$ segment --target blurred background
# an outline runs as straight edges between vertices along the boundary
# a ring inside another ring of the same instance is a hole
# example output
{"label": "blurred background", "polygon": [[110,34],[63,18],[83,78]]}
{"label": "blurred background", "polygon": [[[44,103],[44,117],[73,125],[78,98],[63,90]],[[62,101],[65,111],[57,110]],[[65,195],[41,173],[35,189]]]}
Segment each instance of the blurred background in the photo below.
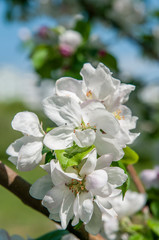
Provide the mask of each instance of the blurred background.
{"label": "blurred background", "polygon": [[[141,132],[140,136],[131,147],[139,154],[140,160],[135,166],[138,172],[146,168],[153,168],[153,166],[158,165],[159,147],[159,0],[154,0],[66,0],[1,0],[0,5],[0,122],[0,160],[15,170],[15,168],[7,159],[6,150],[10,143],[22,135],[11,128],[11,122],[14,116],[17,112],[26,110],[35,112],[44,123],[44,127],[52,124],[45,117],[42,111],[41,100],[46,96],[53,95],[55,80],[63,76],[69,76],[81,79],[79,72],[85,62],[89,62],[95,66],[100,62],[102,62],[109,67],[115,77],[119,78],[122,82],[129,83],[136,85],[136,91],[131,94],[129,101],[127,105],[131,107],[133,115],[139,116],[136,132]],[[4,228],[11,234],[18,234],[25,237],[28,235],[32,237],[37,237],[53,229],[55,225],[46,218],[25,206],[15,197],[0,186],[0,228]],[[43,174],[43,170],[37,169],[26,173],[18,173],[31,183]]]}

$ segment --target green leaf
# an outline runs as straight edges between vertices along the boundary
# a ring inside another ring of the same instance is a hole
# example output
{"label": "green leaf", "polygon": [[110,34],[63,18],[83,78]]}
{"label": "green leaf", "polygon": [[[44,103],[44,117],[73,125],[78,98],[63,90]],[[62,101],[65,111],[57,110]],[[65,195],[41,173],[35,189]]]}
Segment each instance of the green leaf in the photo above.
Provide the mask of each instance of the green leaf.
{"label": "green leaf", "polygon": [[123,158],[122,157],[121,162],[127,165],[132,164],[134,164],[138,162],[139,157],[137,153],[129,147],[127,145],[127,147],[123,149],[125,154]]}
{"label": "green leaf", "polygon": [[154,201],[150,204],[150,208],[152,212],[152,214],[155,216],[153,217],[159,218],[159,202],[158,201]]}
{"label": "green leaf", "polygon": [[91,29],[91,26],[90,22],[82,20],[78,20],[80,21],[77,21],[76,25],[74,29],[74,30],[79,32],[83,37],[84,40],[87,41],[89,37]]}
{"label": "green leaf", "polygon": [[152,238],[148,238],[144,236],[141,234],[135,234],[131,236],[130,236],[129,240],[149,240]]}
{"label": "green leaf", "polygon": [[80,229],[83,223],[80,219],[79,223],[73,228],[77,230]]}
{"label": "green leaf", "polygon": [[47,153],[45,157],[45,164],[48,163],[53,159],[55,159],[55,158],[54,154],[50,151],[48,152]]}
{"label": "green leaf", "polygon": [[159,220],[153,219],[148,219],[147,224],[152,231],[158,236],[159,236]]}
{"label": "green leaf", "polygon": [[43,154],[47,153],[51,150],[45,146],[43,146],[42,153]]}
{"label": "green leaf", "polygon": [[39,69],[45,62],[47,58],[48,54],[48,49],[46,48],[41,48],[39,49],[35,49],[37,50],[33,53],[32,58],[33,64],[36,69]]}
{"label": "green leaf", "polygon": [[55,230],[55,231],[48,233],[34,240],[61,240],[64,235],[68,234],[70,233],[66,230]]}
{"label": "green leaf", "polygon": [[55,150],[56,157],[59,161],[61,165],[62,168],[65,169],[70,166],[74,166],[78,165],[81,161],[95,146],[93,145],[89,147],[80,148],[80,147],[75,144],[73,146],[67,149],[63,150]]}

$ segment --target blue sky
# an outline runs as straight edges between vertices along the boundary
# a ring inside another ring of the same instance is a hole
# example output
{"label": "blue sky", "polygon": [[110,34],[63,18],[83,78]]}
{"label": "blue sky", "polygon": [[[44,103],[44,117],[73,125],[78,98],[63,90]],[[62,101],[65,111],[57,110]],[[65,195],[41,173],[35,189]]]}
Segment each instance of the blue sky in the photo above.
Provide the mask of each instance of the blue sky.
{"label": "blue sky", "polygon": [[[8,65],[12,65],[23,70],[30,71],[32,70],[30,61],[27,57],[27,51],[21,48],[20,41],[18,36],[18,32],[20,28],[25,27],[29,28],[31,31],[35,31],[39,27],[43,25],[47,25],[52,26],[56,25],[56,21],[54,19],[44,16],[38,17],[26,22],[18,22],[16,21],[12,22],[8,22],[4,19],[4,15],[6,4],[5,6],[5,1],[0,1],[0,29],[2,34],[0,36],[1,47],[0,52],[0,66]],[[132,74],[138,77],[143,77],[144,81],[148,82],[152,81],[159,82],[159,63],[146,60],[143,60],[140,56],[138,47],[129,41],[121,38],[109,45],[109,48],[116,56],[119,61],[119,65],[122,70],[128,74]],[[116,36],[109,30],[107,30],[100,25],[96,24],[92,32],[99,35],[103,42],[107,42],[110,37]],[[153,0],[153,6],[159,6],[159,0]],[[104,34],[102,33],[104,29]]]}

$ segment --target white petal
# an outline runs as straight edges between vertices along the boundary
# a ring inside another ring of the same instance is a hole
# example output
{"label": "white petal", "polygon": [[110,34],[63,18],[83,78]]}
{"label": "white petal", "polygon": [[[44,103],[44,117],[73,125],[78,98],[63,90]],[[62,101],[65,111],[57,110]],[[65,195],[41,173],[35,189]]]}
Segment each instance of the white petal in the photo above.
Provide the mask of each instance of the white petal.
{"label": "white petal", "polygon": [[120,186],[126,181],[128,177],[124,172],[124,170],[118,167],[108,167],[106,168],[105,168],[107,172],[108,176],[108,179],[109,183],[116,186]]}
{"label": "white petal", "polygon": [[73,139],[79,147],[84,147],[93,145],[94,141],[95,141],[96,135],[95,131],[91,129],[87,129],[82,131],[82,130],[75,129],[73,136]]}
{"label": "white petal", "polygon": [[80,74],[82,75],[83,79],[88,91],[91,91],[94,99],[97,99],[102,100],[108,95],[112,93],[115,89],[114,83],[113,83],[111,74],[108,68],[107,68],[102,64],[100,63],[97,68],[98,69],[94,69],[90,64],[85,64],[82,69]]}
{"label": "white petal", "polygon": [[21,171],[27,171],[31,170],[37,166],[38,164],[42,159],[42,149],[43,145],[41,141],[37,141],[31,142],[27,141],[29,142],[27,143],[21,147],[21,148],[18,155],[17,168]]}
{"label": "white petal", "polygon": [[111,164],[113,160],[113,155],[111,154],[106,154],[104,155],[103,155],[97,159],[96,170],[106,168],[104,167],[109,167]]}
{"label": "white petal", "polygon": [[56,214],[50,213],[49,218],[50,219],[52,219],[57,222],[60,222],[60,218],[59,213],[54,213]]}
{"label": "white petal", "polygon": [[94,189],[91,189],[91,193],[95,196],[97,196],[106,197],[111,196],[113,189],[112,185],[108,183],[106,184],[102,187],[97,189],[98,188]]}
{"label": "white petal", "polygon": [[53,159],[50,163],[51,169],[51,174],[52,180],[55,186],[56,185],[68,183],[70,183],[71,180],[74,179],[81,181],[81,177],[80,179],[77,174],[73,173],[68,173],[63,171],[59,163],[60,162],[54,163]]}
{"label": "white petal", "polygon": [[88,224],[85,225],[85,227],[86,231],[90,233],[91,234],[95,235],[98,234],[101,228],[102,224],[102,217],[101,212],[96,203],[94,203],[94,211],[91,219]]}
{"label": "white petal", "polygon": [[112,207],[110,203],[106,200],[104,204],[100,204],[102,203],[96,199],[95,201],[103,214],[105,214],[110,217],[117,217],[117,213],[115,211]]}
{"label": "white petal", "polygon": [[92,199],[85,199],[83,202],[81,210],[81,214],[80,219],[81,217],[82,222],[84,222],[84,224],[87,224],[90,220],[92,216],[94,207],[93,204],[93,203]]}
{"label": "white petal", "polygon": [[28,136],[24,136],[24,137],[18,139],[9,146],[6,151],[7,154],[12,156],[14,157],[18,157],[18,154],[21,148],[24,144],[28,143]]}
{"label": "white petal", "polygon": [[74,226],[78,224],[79,222],[80,213],[78,212],[80,212],[79,199],[79,193],[78,193],[74,201],[73,208],[74,218],[72,222],[72,226]]}
{"label": "white petal", "polygon": [[85,99],[85,98],[82,91],[82,81],[77,80],[69,77],[63,77],[56,81],[56,94],[60,96],[68,96],[73,98],[78,102],[84,101]]}
{"label": "white petal", "polygon": [[16,166],[17,166],[18,157],[12,157],[12,156],[7,159]]}
{"label": "white petal", "polygon": [[97,157],[97,153],[96,149],[93,149],[89,154],[87,159],[85,163],[82,167],[79,174],[82,176],[87,175],[94,171],[95,167],[96,167]]}
{"label": "white petal", "polygon": [[46,194],[53,186],[52,180],[50,175],[47,175],[43,176],[43,177],[39,179],[34,183],[33,184],[30,189],[29,192],[31,196],[37,199],[43,199]]}
{"label": "white petal", "polygon": [[90,174],[86,176],[86,184],[85,184],[87,189],[89,190],[94,189],[102,188],[103,186],[107,184],[108,177],[106,172],[103,170],[97,170],[95,171]]}
{"label": "white petal", "polygon": [[111,153],[113,156],[113,161],[117,161],[121,159],[124,155],[124,152],[115,138],[110,138],[109,135],[100,133],[96,133],[96,139],[94,145],[96,146],[98,154],[100,155],[109,154]]}
{"label": "white petal", "polygon": [[44,100],[43,102],[44,110],[47,116],[54,122],[59,126],[61,125],[68,124],[73,124],[76,126],[78,126],[81,122],[81,111],[80,106],[74,99],[67,96],[60,96],[54,95],[56,96],[49,97],[45,99]]}
{"label": "white petal", "polygon": [[63,199],[63,197],[65,193],[66,189],[65,185],[57,185],[59,186],[55,186],[50,190],[48,191],[42,201],[42,204],[47,208],[49,212],[54,214],[59,212],[60,210]]}
{"label": "white petal", "polygon": [[73,142],[72,136],[73,134],[73,126],[71,125],[66,125],[62,126],[55,128],[46,134],[44,140],[44,144],[49,148],[55,150],[59,150],[68,148],[72,146]]}
{"label": "white petal", "polygon": [[36,137],[43,137],[44,135],[41,128],[38,117],[34,113],[30,112],[20,112],[16,114],[12,122],[12,125],[13,129],[22,132],[24,134],[30,135]]}
{"label": "white petal", "polygon": [[61,206],[60,213],[61,225],[63,229],[67,229],[66,228],[69,222],[73,217],[73,205],[75,198],[74,194],[70,191],[68,195],[64,196],[64,198]]}

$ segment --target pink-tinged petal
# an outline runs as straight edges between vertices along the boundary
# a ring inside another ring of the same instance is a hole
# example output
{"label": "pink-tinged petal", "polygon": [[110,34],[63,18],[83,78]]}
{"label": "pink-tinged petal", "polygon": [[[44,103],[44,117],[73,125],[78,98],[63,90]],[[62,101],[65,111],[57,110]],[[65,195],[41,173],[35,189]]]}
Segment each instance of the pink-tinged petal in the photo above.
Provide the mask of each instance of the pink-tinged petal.
{"label": "pink-tinged petal", "polygon": [[84,147],[93,145],[94,142],[96,137],[96,134],[94,130],[90,129],[82,130],[84,131],[77,129],[75,129],[73,134],[72,137],[76,144],[80,147]]}
{"label": "pink-tinged petal", "polygon": [[44,134],[41,128],[38,117],[34,113],[25,111],[27,112],[21,112],[17,113],[12,121],[12,125],[13,129],[22,132],[24,134],[30,135],[36,137],[43,137],[44,135]]}
{"label": "pink-tinged petal", "polygon": [[82,167],[79,174],[80,174],[80,176],[88,175],[89,174],[93,172],[96,166],[97,160],[97,153],[96,149],[93,149],[89,154],[87,159],[85,163]]}
{"label": "pink-tinged petal", "polygon": [[60,96],[68,96],[74,98],[77,102],[81,102],[85,100],[85,97],[82,91],[82,81],[77,80],[69,77],[63,77],[56,81],[56,94]]}
{"label": "pink-tinged petal", "polygon": [[58,126],[68,124],[73,124],[74,126],[78,126],[81,122],[81,110],[80,106],[74,99],[67,96],[60,96],[54,95],[56,96],[49,97],[45,99],[44,98],[43,104],[44,110],[46,115],[54,122],[55,122]]}
{"label": "pink-tinged petal", "polygon": [[73,137],[72,139],[73,131],[73,126],[71,125],[65,125],[63,126],[62,126],[55,128],[46,134],[44,140],[44,144],[49,148],[55,150],[60,150],[68,148],[72,146],[73,144]]}

